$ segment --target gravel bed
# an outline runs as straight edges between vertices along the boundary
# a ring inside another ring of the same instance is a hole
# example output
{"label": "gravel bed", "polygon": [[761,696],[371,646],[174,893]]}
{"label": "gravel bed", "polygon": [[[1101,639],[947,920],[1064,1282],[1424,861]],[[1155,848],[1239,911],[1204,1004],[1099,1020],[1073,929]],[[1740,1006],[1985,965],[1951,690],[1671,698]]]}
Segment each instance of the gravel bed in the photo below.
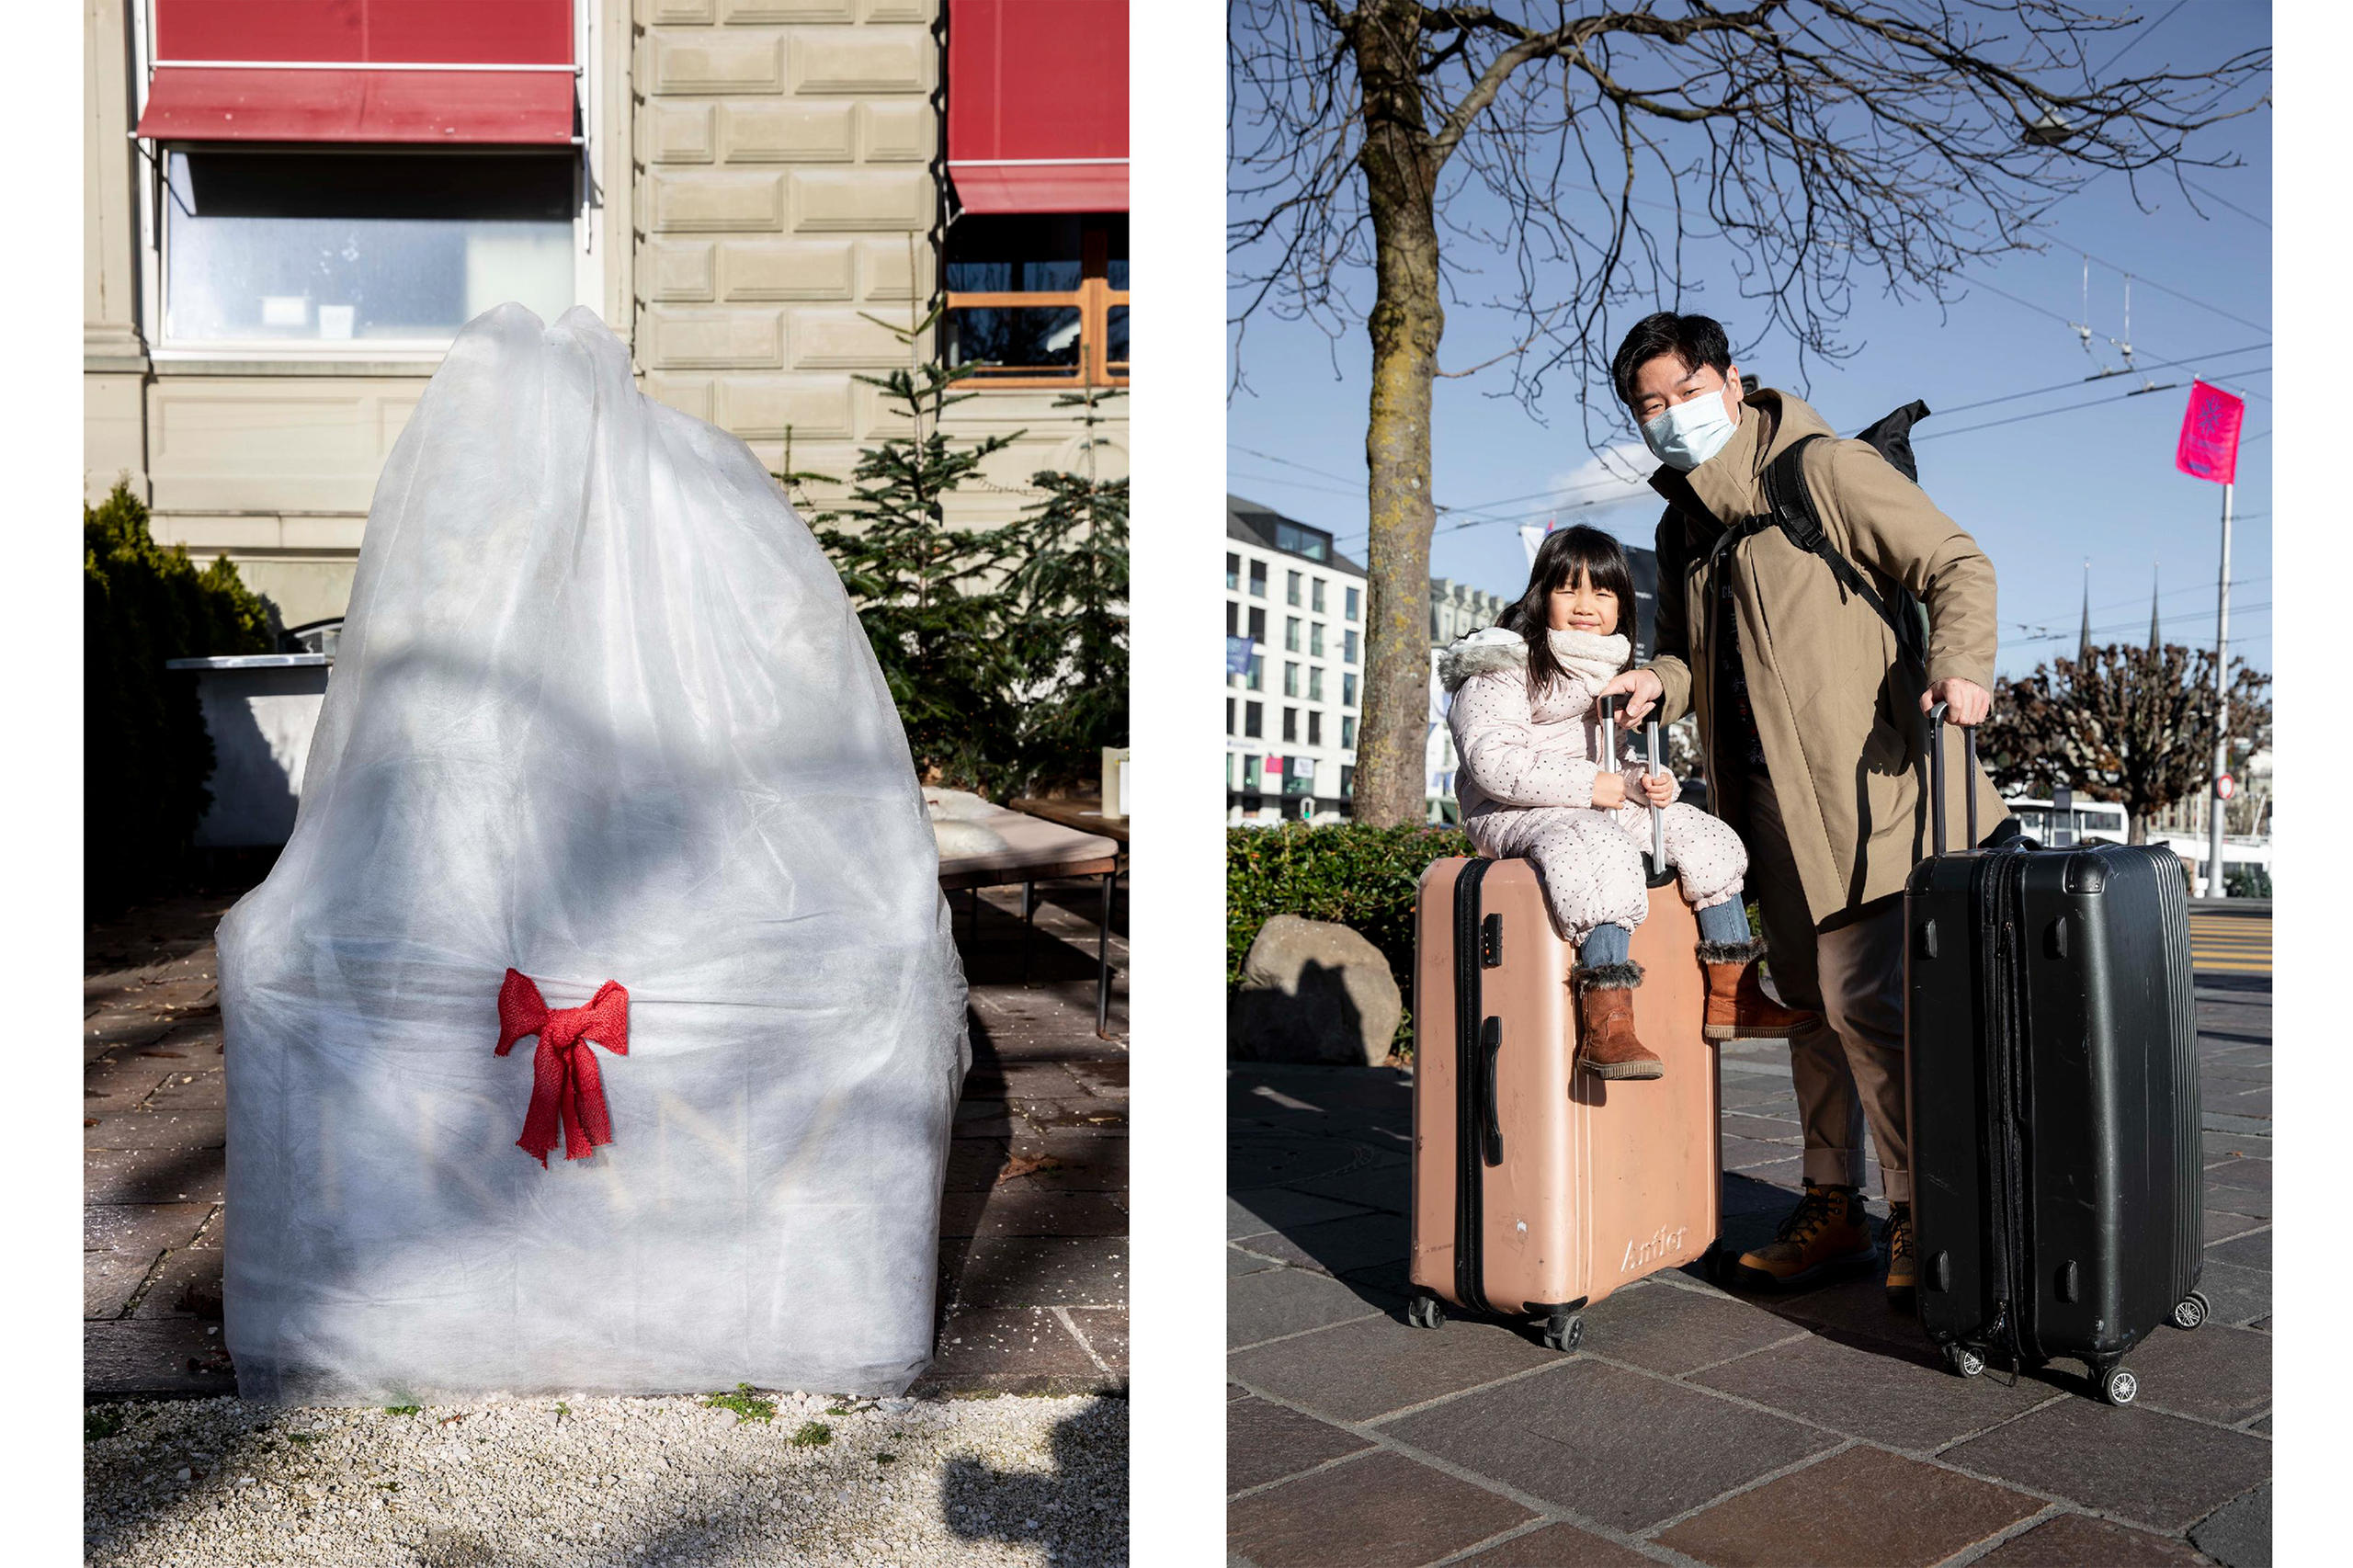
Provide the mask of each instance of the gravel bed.
{"label": "gravel bed", "polygon": [[481,1565],[485,1568],[801,1563],[885,1568],[919,1564],[1123,1565],[1127,1558],[1127,1403],[1106,1397],[850,1400],[786,1392],[736,1401],[750,1415],[694,1398],[517,1400],[411,1410],[270,1407],[231,1399],[89,1406],[85,1415],[85,1564],[224,1568],[251,1564]]}

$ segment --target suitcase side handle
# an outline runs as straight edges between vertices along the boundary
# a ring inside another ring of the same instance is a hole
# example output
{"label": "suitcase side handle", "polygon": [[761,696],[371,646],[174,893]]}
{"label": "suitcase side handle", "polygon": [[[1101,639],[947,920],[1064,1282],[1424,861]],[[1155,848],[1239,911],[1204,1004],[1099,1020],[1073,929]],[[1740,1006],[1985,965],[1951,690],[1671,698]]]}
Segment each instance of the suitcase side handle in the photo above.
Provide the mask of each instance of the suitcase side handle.
{"label": "suitcase side handle", "polygon": [[[1934,854],[1940,858],[1947,853],[1947,826],[1943,733],[1948,710],[1946,702],[1938,701],[1932,705],[1927,715],[1931,779],[1931,812]],[[1966,792],[1965,809],[1970,847],[1975,847],[1979,841],[1978,806],[1972,778]],[[1972,774],[1976,769],[1977,756],[1973,727],[1962,726],[1964,754]]]}

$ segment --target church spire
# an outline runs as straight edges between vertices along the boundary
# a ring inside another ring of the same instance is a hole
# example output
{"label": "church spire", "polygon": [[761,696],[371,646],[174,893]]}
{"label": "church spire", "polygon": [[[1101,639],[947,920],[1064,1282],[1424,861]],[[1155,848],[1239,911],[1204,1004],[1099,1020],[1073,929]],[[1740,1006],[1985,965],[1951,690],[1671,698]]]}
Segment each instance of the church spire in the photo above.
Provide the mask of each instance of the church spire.
{"label": "church spire", "polygon": [[2090,636],[2088,602],[2089,561],[2086,557],[2084,571],[2083,604],[2077,663],[2079,669],[2088,668],[2090,660]]}

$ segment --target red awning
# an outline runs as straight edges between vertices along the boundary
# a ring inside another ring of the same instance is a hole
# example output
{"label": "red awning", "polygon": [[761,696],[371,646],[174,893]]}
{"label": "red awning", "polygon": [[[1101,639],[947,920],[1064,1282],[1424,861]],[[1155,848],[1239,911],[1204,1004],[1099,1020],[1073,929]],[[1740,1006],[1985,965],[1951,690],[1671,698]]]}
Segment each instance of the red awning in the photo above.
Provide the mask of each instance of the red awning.
{"label": "red awning", "polygon": [[156,61],[138,135],[178,140],[415,143],[566,144],[574,134],[572,0],[344,0],[329,6],[313,0],[155,0]]}
{"label": "red awning", "polygon": [[186,141],[485,144],[568,144],[574,134],[574,77],[567,72],[302,70],[165,67],[156,71],[137,133],[143,137]]}
{"label": "red awning", "polygon": [[1128,208],[1128,0],[949,0],[948,87],[949,170],[961,208],[979,212],[1125,211]]}

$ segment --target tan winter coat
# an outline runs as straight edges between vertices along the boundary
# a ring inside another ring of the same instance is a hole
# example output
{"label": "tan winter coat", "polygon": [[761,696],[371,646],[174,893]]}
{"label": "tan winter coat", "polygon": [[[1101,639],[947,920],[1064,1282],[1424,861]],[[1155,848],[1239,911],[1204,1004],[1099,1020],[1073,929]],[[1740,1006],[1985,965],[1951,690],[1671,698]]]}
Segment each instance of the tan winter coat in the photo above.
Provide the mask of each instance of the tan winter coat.
{"label": "tan winter coat", "polygon": [[[1809,432],[1831,437],[1808,448],[1802,468],[1827,538],[1891,600],[1889,584],[1901,584],[1926,603],[1930,627],[1927,672],[1901,658],[1895,633],[1867,602],[1842,588],[1827,564],[1772,527],[1726,546],[1720,569],[1731,583],[1751,708],[1810,910],[1818,926],[1902,889],[1912,866],[1930,852],[1925,722],[1918,702],[1928,683],[1957,676],[1991,689],[1996,645],[1995,571],[1973,540],[1867,442],[1842,438],[1803,401],[1767,388],[1748,397],[1731,442],[1688,477],[1713,523],[1695,525],[1672,507],[1658,528],[1659,585],[1654,670],[1664,684],[1664,721],[1697,710],[1713,809],[1728,822],[1745,824],[1745,769],[1716,766],[1719,722],[1711,692],[1714,617],[1707,601],[1711,551],[1727,527],[1765,512],[1764,472],[1771,458]],[[1965,839],[1960,736],[1947,733],[1949,844]],[[1996,790],[1977,772],[1981,837],[2006,814]]]}

